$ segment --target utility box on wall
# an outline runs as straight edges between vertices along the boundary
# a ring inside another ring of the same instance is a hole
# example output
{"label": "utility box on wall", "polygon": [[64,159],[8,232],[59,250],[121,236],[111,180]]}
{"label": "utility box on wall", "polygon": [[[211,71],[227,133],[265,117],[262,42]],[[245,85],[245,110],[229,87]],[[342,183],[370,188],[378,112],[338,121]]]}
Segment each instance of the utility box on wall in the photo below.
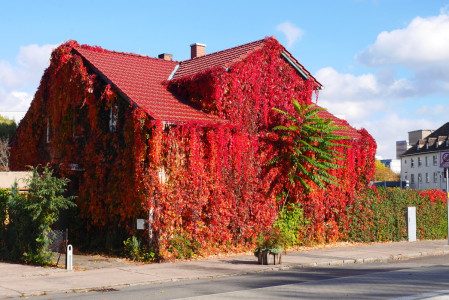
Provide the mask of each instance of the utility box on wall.
{"label": "utility box on wall", "polygon": [[145,219],[137,219],[136,224],[136,229],[139,230],[145,230]]}
{"label": "utility box on wall", "polygon": [[407,210],[407,221],[408,237],[408,241],[413,242],[411,241],[416,241],[416,207],[408,207]]}

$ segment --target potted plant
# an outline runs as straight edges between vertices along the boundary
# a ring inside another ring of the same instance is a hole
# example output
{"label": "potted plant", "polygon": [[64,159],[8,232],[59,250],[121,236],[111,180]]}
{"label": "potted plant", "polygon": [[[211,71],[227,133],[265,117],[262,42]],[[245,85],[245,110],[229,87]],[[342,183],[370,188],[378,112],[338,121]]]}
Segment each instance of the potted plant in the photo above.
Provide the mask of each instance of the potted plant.
{"label": "potted plant", "polygon": [[283,247],[285,244],[283,235],[281,231],[277,228],[272,228],[264,233],[260,233],[257,239],[257,247],[254,253],[257,258],[258,256],[258,264],[271,265],[281,264],[281,259]]}

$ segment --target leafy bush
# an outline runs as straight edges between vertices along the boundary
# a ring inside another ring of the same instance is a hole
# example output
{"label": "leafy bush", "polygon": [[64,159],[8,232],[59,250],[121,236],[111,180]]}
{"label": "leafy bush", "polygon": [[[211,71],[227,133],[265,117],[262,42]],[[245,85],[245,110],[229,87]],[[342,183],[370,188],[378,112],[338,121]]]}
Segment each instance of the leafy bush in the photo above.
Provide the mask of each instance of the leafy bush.
{"label": "leafy bush", "polygon": [[300,203],[294,204],[288,204],[284,206],[279,212],[277,220],[274,222],[273,227],[279,229],[280,233],[283,237],[284,242],[286,247],[297,245],[302,243],[299,239],[302,235],[301,236],[301,232],[304,228],[310,221],[304,218],[304,213]]}
{"label": "leafy bush", "polygon": [[145,246],[141,246],[141,242],[136,236],[132,236],[123,242],[124,246],[124,252],[125,256],[135,261],[140,261],[149,262],[154,261],[157,259],[156,254],[155,252]]}
{"label": "leafy bush", "polygon": [[124,243],[124,248],[125,256],[133,260],[139,260],[140,258],[140,241],[134,236],[132,236],[122,243]]}
{"label": "leafy bush", "polygon": [[199,251],[200,247],[200,243],[198,241],[188,238],[186,234],[175,234],[175,236],[169,241],[168,250],[170,252],[177,258],[191,258],[196,256]]}
{"label": "leafy bush", "polygon": [[284,235],[279,228],[273,227],[264,232],[261,232],[258,236],[256,245],[257,247],[254,253],[255,256],[258,256],[261,251],[269,251],[277,254],[281,253],[284,248],[285,250],[286,244],[286,240]]}
{"label": "leafy bush", "polygon": [[13,135],[17,128],[17,125],[15,121],[8,118],[0,115],[0,139],[7,140],[9,140]]}
{"label": "leafy bush", "polygon": [[406,215],[407,207],[416,207],[417,229],[417,239],[442,239],[447,238],[447,213],[445,193],[439,190],[418,191],[410,189],[404,190],[397,188],[384,188],[371,188],[364,191],[358,196],[348,208],[347,212],[348,220],[346,235],[347,240],[361,242],[388,241],[398,241],[407,239],[407,230]]}
{"label": "leafy bush", "polygon": [[9,190],[0,190],[0,252],[3,246],[4,248],[4,240],[5,242],[4,236],[6,229],[6,225],[8,220],[7,207],[8,200],[9,196],[10,195]]}
{"label": "leafy bush", "polygon": [[19,193],[16,182],[10,191],[6,208],[8,219],[4,228],[5,244],[0,254],[3,258],[15,260],[20,260],[28,263],[41,264],[49,264],[52,258],[52,254],[49,249],[50,241],[49,234],[51,227],[59,218],[59,213],[61,209],[67,209],[75,204],[71,201],[74,197],[67,197],[63,196],[68,179],[53,177],[53,171],[47,166],[43,168],[31,168],[32,173],[32,177],[27,180],[26,184],[28,189],[28,193]]}

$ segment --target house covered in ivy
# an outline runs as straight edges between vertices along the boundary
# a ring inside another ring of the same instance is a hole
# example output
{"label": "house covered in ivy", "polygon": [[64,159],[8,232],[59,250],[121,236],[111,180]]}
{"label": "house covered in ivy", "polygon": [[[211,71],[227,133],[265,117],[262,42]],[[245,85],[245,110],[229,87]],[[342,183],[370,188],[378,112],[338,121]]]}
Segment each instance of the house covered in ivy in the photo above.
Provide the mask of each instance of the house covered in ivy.
{"label": "house covered in ivy", "polygon": [[[189,245],[206,250],[232,246],[238,247],[252,242],[259,231],[271,225],[277,216],[279,201],[276,197],[287,183],[281,180],[285,167],[268,168],[267,163],[273,156],[282,142],[273,127],[286,122],[285,117],[271,108],[292,112],[292,99],[309,104],[313,103],[314,95],[322,86],[274,37],[261,40],[210,54],[205,54],[205,45],[191,44],[191,60],[175,61],[170,54],[162,54],[157,58],[106,50],[69,41],[55,49],[27,114],[20,123],[12,144],[10,164],[12,170],[25,170],[27,165],[50,164],[62,175],[71,178],[82,225],[90,235],[135,233],[135,219],[148,220],[145,235],[156,244],[162,255],[171,256],[173,241],[191,241]],[[321,111],[321,117],[332,119],[341,129],[338,133],[351,138],[341,142],[351,147],[342,148],[345,153],[344,168],[333,171],[342,183],[323,192],[317,187],[306,197],[300,187],[289,187],[290,192],[303,206],[307,217],[312,220],[309,233],[316,240],[338,238],[341,216],[357,189],[367,184],[373,175],[375,142],[365,130],[357,130],[326,111]]]}

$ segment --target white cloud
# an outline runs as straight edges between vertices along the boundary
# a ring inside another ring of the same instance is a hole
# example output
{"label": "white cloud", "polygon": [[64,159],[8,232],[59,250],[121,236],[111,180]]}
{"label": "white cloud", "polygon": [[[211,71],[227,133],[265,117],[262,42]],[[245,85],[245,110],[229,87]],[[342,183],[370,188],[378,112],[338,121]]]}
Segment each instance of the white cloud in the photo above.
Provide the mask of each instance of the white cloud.
{"label": "white cloud", "polygon": [[340,73],[331,67],[327,67],[319,70],[315,75],[318,81],[324,85],[324,89],[320,91],[319,100],[319,104],[329,109],[332,113],[345,116],[350,122],[357,122],[366,118],[377,112],[389,109],[389,106],[396,102],[401,102],[405,98],[415,94],[415,89],[407,79],[396,79],[396,74],[389,72],[385,72],[377,74],[368,73],[357,76],[352,74],[344,73]]}
{"label": "white cloud", "polygon": [[440,126],[441,125],[447,121],[447,117],[449,114],[449,104],[445,103],[446,104],[438,104],[438,103],[434,105],[428,105],[430,104],[423,105],[414,111],[414,115],[423,116],[424,116],[428,119],[435,120],[441,120]]}
{"label": "white cloud", "polygon": [[28,70],[33,70],[40,71],[44,70],[44,68],[48,67],[49,63],[50,55],[53,49],[59,45],[47,45],[39,46],[35,44],[31,44],[33,45],[19,47],[20,49],[17,59],[18,63],[24,68]]}
{"label": "white cloud", "polygon": [[51,52],[57,45],[47,45],[39,46],[35,44],[21,47],[14,62],[0,60],[0,112],[22,112],[28,110],[30,103],[45,69],[49,64],[49,60]]}
{"label": "white cloud", "polygon": [[287,40],[287,48],[291,48],[295,42],[301,39],[304,33],[304,31],[288,21],[287,21],[280,24],[276,27],[277,30],[282,32],[286,36]]}
{"label": "white cloud", "polygon": [[363,121],[360,125],[368,130],[369,133],[373,136],[377,143],[377,154],[382,157],[387,159],[391,158],[396,159],[395,147],[396,141],[404,140],[408,140],[408,132],[411,131],[421,129],[435,129],[441,126],[442,123],[435,121],[430,121],[426,118],[421,118],[417,119],[411,118],[404,118],[394,112],[390,113],[385,113],[382,118],[372,121]]}
{"label": "white cloud", "polygon": [[13,90],[5,90],[0,87],[0,111],[5,111],[16,112],[27,111],[31,102],[33,95],[29,93],[23,91]]}
{"label": "white cloud", "polygon": [[[403,28],[379,34],[375,42],[356,55],[357,60],[367,66],[374,67],[375,71],[370,72],[360,75],[341,73],[330,67],[321,69],[314,75],[324,86],[317,104],[329,109],[331,113],[343,116],[349,123],[357,128],[364,127],[371,133],[378,143],[378,149],[377,154],[385,158],[395,158],[395,141],[400,140],[405,140],[409,131],[421,129],[436,129],[446,122],[449,111],[449,105],[440,100],[449,93],[449,15],[446,7],[441,9],[440,15],[426,18],[417,17]],[[424,98],[426,104],[416,109],[416,100],[423,102]]]}
{"label": "white cloud", "polygon": [[411,95],[415,95],[417,92],[411,82],[406,79],[396,79],[396,73],[385,70],[377,74],[366,73],[358,76],[351,74],[340,73],[331,67],[320,69],[314,76],[325,86],[320,93],[318,101],[319,105],[326,108],[332,113],[346,120],[353,126],[357,128],[365,128],[376,139],[378,146],[377,154],[385,158],[395,158],[395,141],[407,139],[407,133],[413,130],[425,128],[438,128],[443,122],[445,112],[449,112],[449,105],[443,107],[439,104],[423,106],[414,112],[405,108],[406,115],[400,116],[404,109],[401,105],[407,103],[404,99]]}
{"label": "white cloud", "polygon": [[386,31],[379,34],[374,44],[370,45],[356,56],[359,61],[370,66],[400,65],[404,65],[414,69],[428,68],[431,65],[437,65],[444,63],[447,67],[449,63],[449,16],[443,9],[440,15],[426,18],[416,17],[406,28],[394,30],[389,32]]}

